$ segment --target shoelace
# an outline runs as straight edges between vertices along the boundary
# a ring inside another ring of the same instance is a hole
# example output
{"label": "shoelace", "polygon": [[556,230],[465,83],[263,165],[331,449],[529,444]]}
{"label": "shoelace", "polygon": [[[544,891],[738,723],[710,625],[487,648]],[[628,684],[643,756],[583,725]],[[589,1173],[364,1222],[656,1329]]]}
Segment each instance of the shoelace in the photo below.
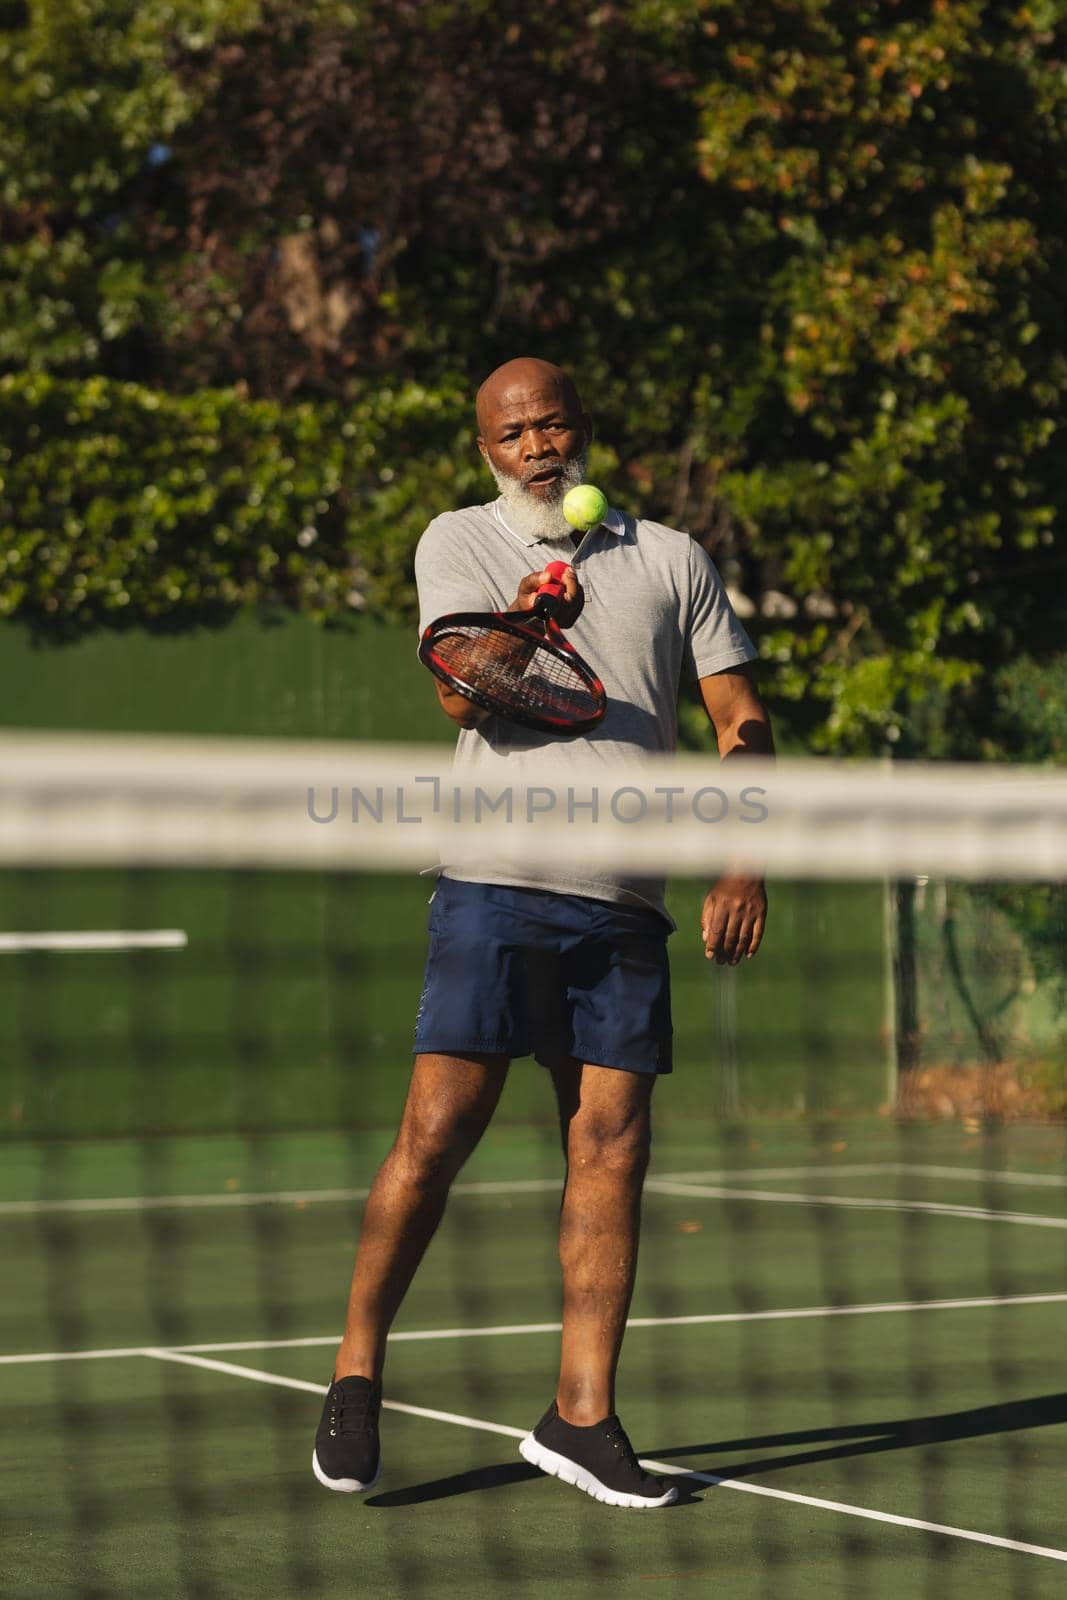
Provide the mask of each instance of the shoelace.
{"label": "shoelace", "polygon": [[607,1441],[626,1462],[643,1482],[654,1483],[659,1481],[650,1476],[640,1464],[632,1445],[620,1422],[616,1421],[610,1427],[606,1436]]}
{"label": "shoelace", "polygon": [[632,1465],[639,1470],[636,1454],[620,1422],[615,1422],[609,1429],[606,1436],[607,1442]]}
{"label": "shoelace", "polygon": [[371,1430],[377,1421],[380,1410],[380,1399],[369,1390],[361,1390],[347,1395],[337,1388],[333,1394],[330,1411],[330,1424],[331,1434],[357,1435]]}

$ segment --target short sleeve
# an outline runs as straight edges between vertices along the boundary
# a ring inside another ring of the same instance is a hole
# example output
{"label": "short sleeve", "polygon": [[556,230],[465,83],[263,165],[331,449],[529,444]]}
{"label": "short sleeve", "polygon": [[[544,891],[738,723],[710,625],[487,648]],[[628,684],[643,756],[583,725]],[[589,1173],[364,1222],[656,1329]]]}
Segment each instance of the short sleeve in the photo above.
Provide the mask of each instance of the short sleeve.
{"label": "short sleeve", "polygon": [[716,568],[707,553],[690,539],[689,559],[690,573],[690,602],[683,658],[683,671],[690,680],[698,680],[754,659],[757,652],[732,607]]}
{"label": "short sleeve", "polygon": [[499,609],[494,600],[482,565],[475,560],[463,530],[452,517],[445,515],[432,521],[418,543],[415,558],[415,574],[419,604],[419,629],[420,637],[430,623],[445,615],[465,611],[489,611]]}

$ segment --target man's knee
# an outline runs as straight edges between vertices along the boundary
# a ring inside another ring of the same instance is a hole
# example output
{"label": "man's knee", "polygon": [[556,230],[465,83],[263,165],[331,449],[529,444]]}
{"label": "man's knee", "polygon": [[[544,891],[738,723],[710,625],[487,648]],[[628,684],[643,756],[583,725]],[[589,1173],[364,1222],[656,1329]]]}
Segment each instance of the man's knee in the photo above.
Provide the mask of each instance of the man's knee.
{"label": "man's knee", "polygon": [[484,1126],[484,1120],[478,1116],[439,1107],[409,1108],[404,1116],[394,1147],[394,1155],[408,1179],[420,1187],[431,1188],[449,1185],[476,1147]]}
{"label": "man's knee", "polygon": [[447,1057],[430,1054],[417,1056],[401,1123],[391,1157],[408,1179],[422,1187],[446,1186],[473,1152],[496,1106],[509,1067],[506,1058],[493,1056]]}
{"label": "man's knee", "polygon": [[568,1142],[568,1162],[572,1171],[613,1172],[630,1177],[643,1176],[648,1164],[650,1148],[650,1122],[647,1105],[629,1112],[620,1110],[617,1114],[604,1110],[591,1114],[579,1114],[571,1121]]}

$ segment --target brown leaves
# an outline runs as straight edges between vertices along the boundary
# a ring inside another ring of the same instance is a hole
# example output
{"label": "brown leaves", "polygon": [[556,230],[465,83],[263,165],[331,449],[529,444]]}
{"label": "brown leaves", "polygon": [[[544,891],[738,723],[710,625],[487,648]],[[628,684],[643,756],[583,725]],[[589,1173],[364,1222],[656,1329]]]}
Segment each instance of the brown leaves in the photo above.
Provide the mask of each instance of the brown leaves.
{"label": "brown leaves", "polygon": [[[179,336],[190,374],[201,381],[235,367],[266,393],[301,386],[343,391],[349,374],[392,365],[425,333],[403,325],[415,313],[438,322],[457,309],[431,300],[434,286],[446,295],[458,274],[471,298],[497,320],[513,311],[543,327],[555,326],[570,313],[565,280],[532,277],[527,269],[601,246],[636,220],[629,131],[654,114],[657,94],[669,112],[670,94],[632,48],[609,7],[592,17],[572,0],[548,0],[536,15],[519,8],[490,27],[469,8],[372,0],[360,29],[300,22],[276,8],[252,34],[219,46],[205,72],[218,85],[187,139],[183,173],[188,202],[187,246],[195,268],[174,281],[184,321]],[[188,71],[205,74],[200,54]],[[235,320],[222,305],[242,307]]]}

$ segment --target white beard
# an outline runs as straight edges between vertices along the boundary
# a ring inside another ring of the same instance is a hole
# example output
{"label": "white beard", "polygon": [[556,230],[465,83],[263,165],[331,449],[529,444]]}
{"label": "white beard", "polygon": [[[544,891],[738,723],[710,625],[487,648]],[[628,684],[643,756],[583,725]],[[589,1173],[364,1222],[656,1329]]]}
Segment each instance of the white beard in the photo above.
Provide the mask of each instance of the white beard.
{"label": "white beard", "polygon": [[584,482],[587,469],[587,452],[583,452],[566,463],[549,496],[542,499],[530,493],[522,480],[499,471],[491,462],[487,463],[499,489],[506,519],[519,531],[541,540],[558,540],[570,537],[575,531],[562,514],[562,501],[568,491]]}

